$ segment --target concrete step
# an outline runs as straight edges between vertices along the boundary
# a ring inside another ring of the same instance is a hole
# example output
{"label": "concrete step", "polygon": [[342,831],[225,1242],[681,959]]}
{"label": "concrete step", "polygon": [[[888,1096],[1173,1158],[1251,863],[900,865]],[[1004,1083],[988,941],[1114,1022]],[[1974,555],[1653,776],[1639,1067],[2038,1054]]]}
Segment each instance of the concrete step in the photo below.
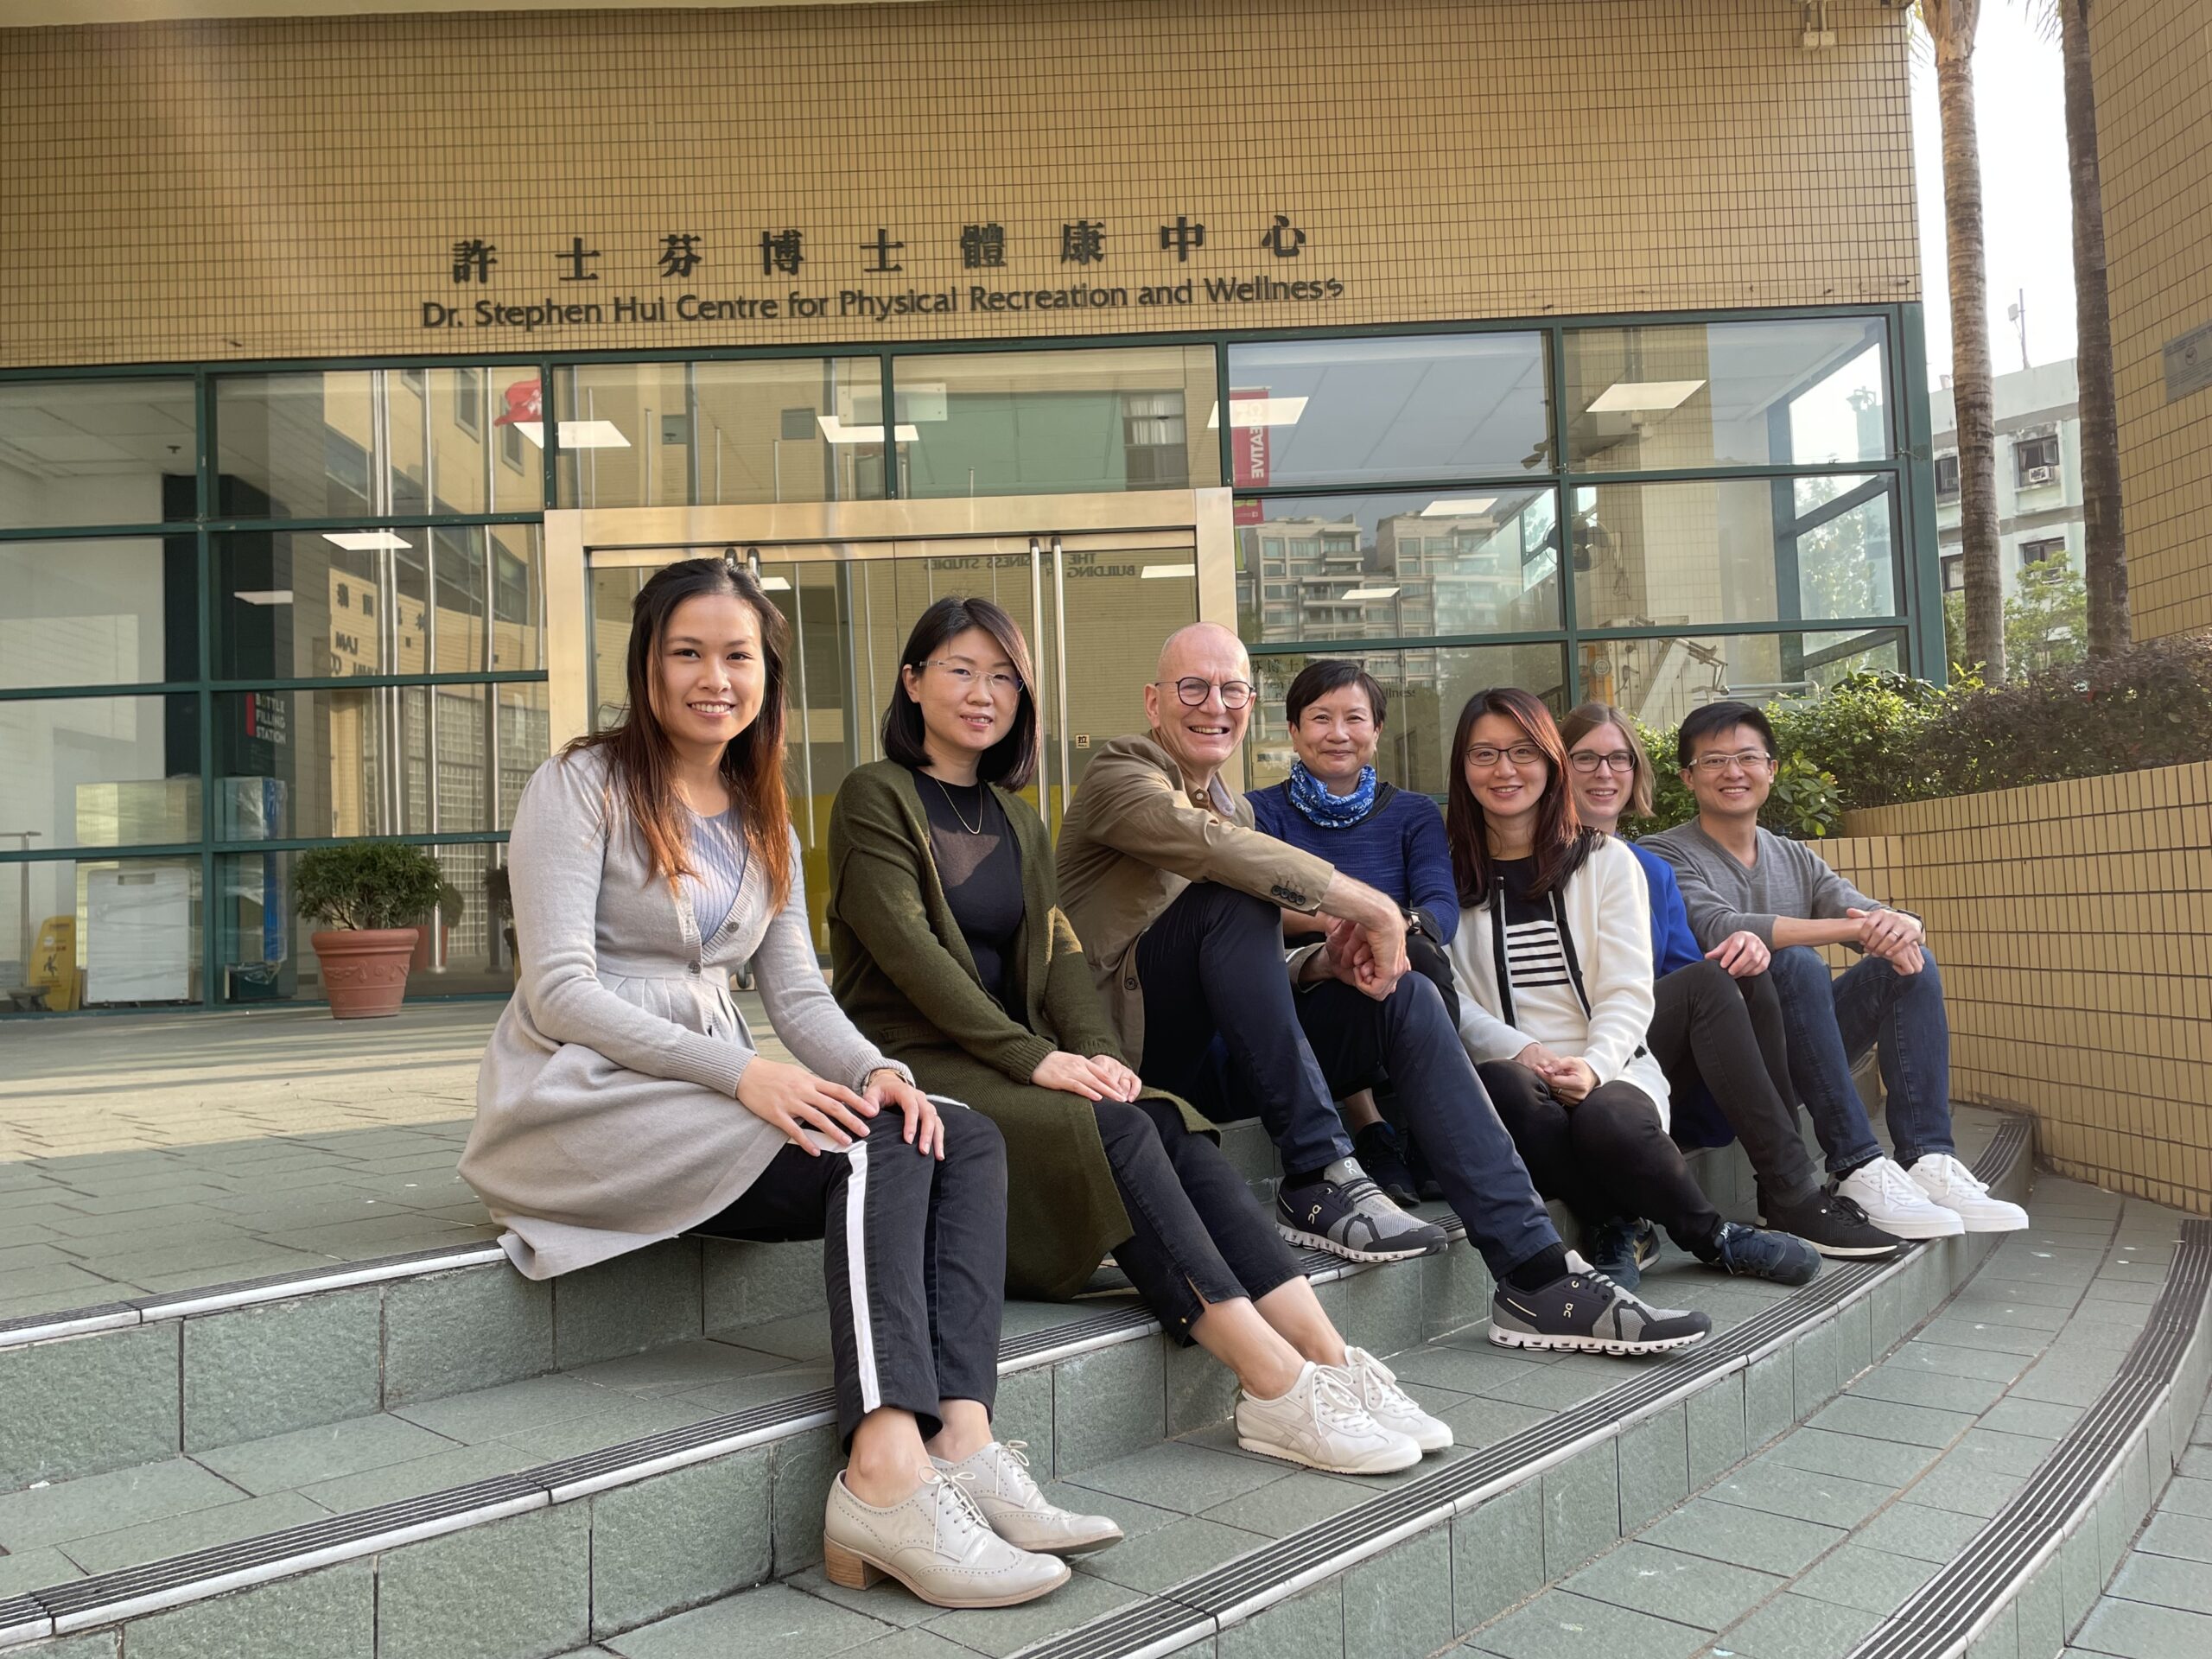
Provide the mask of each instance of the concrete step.
{"label": "concrete step", "polygon": [[[807,1370],[819,1330],[798,1314],[753,1327],[737,1342],[664,1344],[590,1380],[566,1374],[512,1386],[422,1408],[378,1414],[419,1433],[454,1432],[456,1452],[478,1453],[465,1436],[569,1453],[523,1471],[120,1569],[38,1584],[9,1604],[15,1634],[126,1631],[131,1643],[156,1641],[150,1630],[222,1631],[231,1651],[259,1651],[253,1631],[324,1625],[353,1641],[370,1616],[379,1653],[548,1654],[596,1637],[613,1640],[753,1581],[804,1574],[817,1556],[821,1497],[835,1464],[831,1432],[790,1396],[608,1446],[549,1442],[499,1414],[537,1395],[598,1389],[596,1416],[682,1408],[684,1395]],[[1688,1482],[1689,1404],[1675,1387],[1723,1389],[1745,1433],[1762,1440],[1799,1417],[1798,1398],[1906,1319],[1910,1297],[1930,1305],[1949,1288],[1948,1251],[1923,1252],[1886,1276],[1862,1268],[1826,1277],[1809,1302],[1685,1268],[1681,1292],[1732,1320],[1751,1344],[1713,1371],[1505,1356],[1486,1344],[1425,1346],[1485,1312],[1490,1286],[1465,1246],[1439,1259],[1338,1276],[1321,1294],[1348,1336],[1382,1353],[1415,1351],[1407,1376],[1465,1420],[1465,1453],[1506,1444],[1501,1480],[1518,1491],[1545,1480],[1620,1479],[1615,1443],[1626,1415],[1671,1408]],[[1087,1305],[1035,1313],[1054,1322],[1011,1335],[1001,1432],[1024,1440],[1054,1479],[1114,1482],[1116,1502],[1173,1513],[1149,1458],[1230,1457],[1222,1446],[1176,1440],[1217,1426],[1231,1403],[1226,1376],[1192,1351],[1168,1349],[1141,1314]],[[224,1463],[272,1490],[188,1512],[190,1525],[219,1528],[222,1509],[339,1491],[312,1454],[312,1437],[257,1444],[238,1462],[211,1452],[179,1460],[218,1480]],[[111,1529],[31,1546],[73,1555],[132,1545]],[[1744,1189],[1739,1154],[1699,1160],[1716,1188]],[[750,1341],[764,1368],[699,1380]],[[1295,1480],[1268,1502],[1296,1504],[1312,1480],[1268,1465],[1264,1484]],[[1529,1433],[1560,1424],[1559,1445],[1530,1457]],[[53,1517],[61,1500],[29,1491],[10,1500]],[[353,1458],[374,1458],[376,1435],[355,1422]],[[1375,1488],[1335,1482],[1356,1505]]]}

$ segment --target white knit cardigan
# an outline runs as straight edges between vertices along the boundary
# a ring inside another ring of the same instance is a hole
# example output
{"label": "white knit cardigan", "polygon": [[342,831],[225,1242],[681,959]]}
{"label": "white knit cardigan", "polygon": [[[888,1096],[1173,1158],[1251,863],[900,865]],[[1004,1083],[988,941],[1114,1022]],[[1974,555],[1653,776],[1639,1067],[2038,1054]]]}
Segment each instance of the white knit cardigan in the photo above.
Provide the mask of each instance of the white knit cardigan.
{"label": "white knit cardigan", "polygon": [[1600,1084],[1626,1080],[1653,1100],[1663,1127],[1669,1122],[1669,1089],[1663,1071],[1644,1046],[1654,1011],[1654,970],[1649,889],[1641,865],[1624,842],[1603,836],[1562,888],[1563,908],[1591,1010],[1587,1020],[1532,1021],[1528,1007],[1516,1006],[1520,1026],[1504,1022],[1495,970],[1491,907],[1488,902],[1465,909],[1449,953],[1459,995],[1459,1033],[1470,1058],[1477,1063],[1510,1060],[1532,1041],[1588,1063]]}

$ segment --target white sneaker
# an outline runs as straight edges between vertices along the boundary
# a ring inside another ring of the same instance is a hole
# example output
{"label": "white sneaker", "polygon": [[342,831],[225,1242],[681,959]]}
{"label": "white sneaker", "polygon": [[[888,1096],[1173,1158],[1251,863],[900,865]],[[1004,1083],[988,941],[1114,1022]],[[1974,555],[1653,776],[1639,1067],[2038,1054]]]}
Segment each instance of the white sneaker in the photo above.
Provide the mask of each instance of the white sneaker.
{"label": "white sneaker", "polygon": [[1348,1364],[1339,1371],[1349,1379],[1363,1407],[1380,1427],[1410,1438],[1425,1454],[1441,1451],[1454,1443],[1450,1427],[1429,1415],[1396,1384],[1394,1373],[1372,1355],[1359,1347],[1347,1346]]}
{"label": "white sneaker", "polygon": [[1960,1235],[1967,1230],[1961,1217],[1955,1211],[1932,1202],[1920,1185],[1889,1156],[1880,1156],[1855,1170],[1837,1185],[1836,1192],[1859,1205],[1873,1227],[1901,1238],[1916,1241]]}
{"label": "white sneaker", "polygon": [[931,1470],[914,1493],[898,1505],[879,1509],[855,1497],[841,1473],[834,1479],[827,1502],[824,1525],[824,1572],[830,1581],[852,1589],[868,1589],[887,1575],[894,1578],[923,1601],[945,1608],[1005,1607],[1034,1599],[1067,1583],[1072,1570],[1056,1557],[1025,1551],[998,1537],[961,1481]]}
{"label": "white sneaker", "polygon": [[1989,1195],[1987,1186],[1955,1157],[1947,1154],[1931,1154],[1921,1155],[1906,1173],[1932,1204],[1958,1215],[1967,1233],[1999,1232],[2025,1230],[2031,1223],[2027,1212],[2020,1206]]}
{"label": "white sneaker", "polygon": [[1419,1464],[1422,1450],[1411,1438],[1381,1426],[1365,1409],[1344,1372],[1307,1361],[1292,1388],[1275,1399],[1264,1400],[1240,1391],[1234,1418],[1240,1447],[1330,1472],[1359,1474],[1393,1472]]}
{"label": "white sneaker", "polygon": [[1018,1548],[1038,1553],[1070,1554],[1098,1548],[1122,1540],[1123,1530],[1108,1516],[1071,1513],[1049,1502],[1030,1474],[1023,1441],[992,1442],[956,1465],[932,1457],[932,1464],[940,1473],[956,1478],[965,1473],[974,1478],[968,1489],[996,1535]]}

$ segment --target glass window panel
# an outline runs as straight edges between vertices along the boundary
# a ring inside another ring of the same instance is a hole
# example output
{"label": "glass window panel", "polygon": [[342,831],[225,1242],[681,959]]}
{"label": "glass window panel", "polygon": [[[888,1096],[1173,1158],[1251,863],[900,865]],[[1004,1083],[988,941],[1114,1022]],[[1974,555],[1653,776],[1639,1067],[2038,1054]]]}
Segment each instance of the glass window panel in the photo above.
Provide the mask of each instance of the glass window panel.
{"label": "glass window panel", "polygon": [[592,365],[556,371],[556,416],[560,426],[559,496],[563,506],[604,507],[876,499],[885,494],[880,360],[871,356],[763,361]]}
{"label": "glass window panel", "polygon": [[1815,464],[1865,462],[1892,454],[1886,405],[1885,326],[1879,318],[1830,318],[1573,330],[1565,337],[1570,463],[1575,470],[1610,472],[1695,467],[1710,464]]}
{"label": "glass window panel", "polygon": [[917,498],[1181,489],[1219,483],[1219,435],[1206,424],[1216,399],[1214,353],[1209,346],[1160,346],[1128,349],[912,356],[897,360],[897,432],[907,493]]}
{"label": "glass window panel", "polygon": [[[227,518],[314,518],[531,511],[542,506],[542,472],[534,466],[512,467],[501,460],[508,428],[522,424],[526,437],[539,418],[537,371],[527,365],[461,370],[357,371],[222,378],[216,384],[219,512]],[[474,409],[474,426],[458,411]]]}
{"label": "glass window panel", "polygon": [[1461,709],[1474,693],[1497,685],[1516,685],[1533,691],[1558,714],[1567,708],[1564,647],[1554,643],[1515,645],[1365,652],[1356,649],[1294,654],[1262,654],[1253,659],[1257,691],[1246,747],[1248,788],[1264,787],[1285,779],[1295,755],[1284,713],[1288,685],[1308,664],[1326,658],[1358,662],[1382,683],[1388,701],[1376,760],[1378,777],[1407,790],[1442,798],[1450,775],[1449,747]]}
{"label": "glass window panel", "polygon": [[0,543],[0,685],[11,688],[188,681],[199,678],[196,538],[184,535],[161,539]]}
{"label": "glass window panel", "polygon": [[185,843],[199,840],[201,824],[198,697],[184,695],[0,701],[0,850],[43,850],[75,846],[108,847]]}
{"label": "glass window panel", "polygon": [[[246,852],[225,855],[217,860],[219,898],[214,921],[222,1001],[232,1004],[324,1001],[326,989],[311,938],[319,925],[298,914],[290,899],[293,852]],[[494,842],[430,847],[458,905],[442,904],[423,923],[408,978],[408,997],[509,992],[512,988],[512,949],[508,938],[509,923],[494,912],[487,874],[505,859],[505,847]]]}
{"label": "glass window panel", "polygon": [[1901,670],[1905,659],[1901,630],[1856,631],[1581,642],[1580,649],[1582,698],[1611,702],[1655,728],[1672,728],[1694,707],[1730,697],[1758,703],[1813,696],[1851,671]]}
{"label": "glass window panel", "polygon": [[1700,480],[1586,486],[1574,489],[1570,528],[1578,624],[1586,628],[1889,616],[1901,612],[1891,487],[1887,474],[1842,474],[1797,479]]}
{"label": "glass window panel", "polygon": [[1545,336],[1532,333],[1262,342],[1231,346],[1230,353],[1232,481],[1236,486],[1514,475],[1552,469]]}
{"label": "glass window panel", "polygon": [[1548,488],[1498,488],[1446,496],[1433,493],[1259,499],[1237,505],[1239,632],[1253,642],[1398,638],[1541,631],[1560,626],[1556,494]]}
{"label": "glass window panel", "polygon": [[543,668],[541,535],[535,525],[498,525],[341,531],[250,531],[214,539],[216,673],[228,679],[526,671]]}
{"label": "glass window panel", "polygon": [[202,913],[200,861],[194,859],[92,859],[44,861],[0,868],[0,1015],[92,1007],[169,1007],[200,1001]]}
{"label": "glass window panel", "polygon": [[0,383],[0,529],[158,523],[191,519],[196,516],[197,434],[194,385],[189,379]]}

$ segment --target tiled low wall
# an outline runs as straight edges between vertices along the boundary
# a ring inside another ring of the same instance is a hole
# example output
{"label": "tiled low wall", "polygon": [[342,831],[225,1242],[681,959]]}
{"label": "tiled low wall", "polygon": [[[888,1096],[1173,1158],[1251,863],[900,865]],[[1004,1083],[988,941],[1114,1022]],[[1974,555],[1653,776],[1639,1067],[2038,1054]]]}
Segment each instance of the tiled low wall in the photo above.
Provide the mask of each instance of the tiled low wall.
{"label": "tiled low wall", "polygon": [[1817,844],[1827,857],[1868,893],[1923,913],[1944,977],[1953,1032],[1954,1094],[1961,1099],[2030,1112],[2038,1120],[2037,1153],[2059,1171],[2199,1213],[2212,1212],[2212,762],[1853,812],[1846,836]]}

